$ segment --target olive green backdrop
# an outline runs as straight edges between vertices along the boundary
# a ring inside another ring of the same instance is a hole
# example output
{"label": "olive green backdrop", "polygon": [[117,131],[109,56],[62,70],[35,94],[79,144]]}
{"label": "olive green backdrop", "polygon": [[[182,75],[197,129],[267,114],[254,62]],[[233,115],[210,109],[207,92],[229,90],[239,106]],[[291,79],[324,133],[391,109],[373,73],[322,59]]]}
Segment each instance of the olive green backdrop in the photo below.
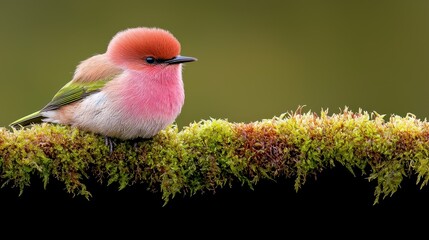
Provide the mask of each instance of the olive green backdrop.
{"label": "olive green backdrop", "polygon": [[116,32],[126,28],[140,26],[155,26],[170,30],[182,42],[182,54],[197,57],[199,62],[185,64],[184,75],[186,96],[185,105],[177,121],[181,128],[191,122],[211,118],[223,118],[236,122],[249,122],[271,117],[295,109],[300,105],[306,105],[305,109],[318,112],[323,108],[335,112],[347,105],[354,111],[361,109],[387,115],[396,114],[403,116],[409,112],[422,119],[429,117],[428,95],[429,75],[429,1],[243,1],[86,1],[0,0],[0,126],[5,126],[12,121],[44,106],[58,89],[71,79],[75,66],[82,60],[95,54],[104,52],[109,41]]}

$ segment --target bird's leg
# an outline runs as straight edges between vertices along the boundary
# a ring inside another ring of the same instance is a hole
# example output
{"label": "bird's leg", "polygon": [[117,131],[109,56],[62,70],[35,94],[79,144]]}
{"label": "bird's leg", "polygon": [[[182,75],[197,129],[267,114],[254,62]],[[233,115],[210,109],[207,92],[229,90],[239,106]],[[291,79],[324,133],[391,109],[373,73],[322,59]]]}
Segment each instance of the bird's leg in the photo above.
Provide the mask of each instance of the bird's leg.
{"label": "bird's leg", "polygon": [[105,136],[105,145],[109,147],[110,153],[112,153],[114,149],[114,148],[117,144],[116,145],[115,139],[107,136]]}

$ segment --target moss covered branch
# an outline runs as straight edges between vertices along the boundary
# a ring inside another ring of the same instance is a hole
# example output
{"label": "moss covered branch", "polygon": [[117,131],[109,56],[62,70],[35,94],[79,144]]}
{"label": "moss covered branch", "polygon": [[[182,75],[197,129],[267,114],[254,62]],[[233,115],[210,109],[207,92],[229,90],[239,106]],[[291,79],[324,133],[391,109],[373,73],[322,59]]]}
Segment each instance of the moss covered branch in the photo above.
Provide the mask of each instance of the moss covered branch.
{"label": "moss covered branch", "polygon": [[11,131],[0,127],[0,168],[2,184],[20,188],[21,193],[33,177],[38,175],[45,185],[53,178],[63,182],[67,191],[73,194],[79,194],[89,198],[91,195],[84,182],[89,178],[94,178],[102,184],[117,184],[122,189],[133,184],[144,184],[151,190],[162,192],[163,199],[167,201],[177,194],[192,194],[203,191],[213,191],[218,188],[238,182],[251,187],[261,179],[294,178],[296,191],[302,186],[308,177],[315,176],[324,169],[340,166],[346,167],[352,173],[377,183],[375,190],[375,204],[382,197],[389,196],[396,192],[404,177],[417,176],[417,183],[422,187],[429,182],[429,123],[418,119],[410,114],[405,117],[392,116],[388,119],[376,113],[359,112],[355,113],[346,109],[337,114],[329,115],[327,111],[322,111],[320,115],[310,112],[304,113],[296,112],[253,123],[231,123],[224,120],[207,120],[193,123],[179,131],[175,125],[161,132],[151,140],[140,142],[136,145],[131,142],[119,142],[112,154],[104,143],[104,138],[98,135],[84,132],[66,126],[43,124],[20,130]]}

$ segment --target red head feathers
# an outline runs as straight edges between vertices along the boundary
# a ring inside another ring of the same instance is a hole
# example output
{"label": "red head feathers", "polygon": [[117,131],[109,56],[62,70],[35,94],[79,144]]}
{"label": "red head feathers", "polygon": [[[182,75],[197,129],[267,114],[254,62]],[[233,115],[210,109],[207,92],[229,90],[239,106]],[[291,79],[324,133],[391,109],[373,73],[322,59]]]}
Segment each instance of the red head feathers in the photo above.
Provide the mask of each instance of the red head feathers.
{"label": "red head feathers", "polygon": [[140,27],[125,30],[120,32],[115,35],[109,44],[107,51],[107,54],[111,61],[119,66],[131,68],[136,70],[144,68],[146,65],[145,58],[150,57],[157,59],[162,59],[164,60],[171,59],[179,55],[181,47],[179,41],[169,32],[165,30],[157,28],[150,28]]}

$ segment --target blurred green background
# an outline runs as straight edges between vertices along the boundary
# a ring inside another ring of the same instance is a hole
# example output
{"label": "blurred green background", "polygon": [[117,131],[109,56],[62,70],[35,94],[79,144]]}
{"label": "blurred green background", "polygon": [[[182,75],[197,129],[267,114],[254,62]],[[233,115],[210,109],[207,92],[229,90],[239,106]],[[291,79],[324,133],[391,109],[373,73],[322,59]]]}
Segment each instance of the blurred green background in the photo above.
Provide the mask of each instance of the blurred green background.
{"label": "blurred green background", "polygon": [[237,122],[246,122],[269,118],[295,109],[300,105],[306,105],[305,110],[319,111],[328,108],[332,114],[347,105],[354,111],[361,109],[387,115],[396,114],[403,116],[410,112],[423,119],[429,116],[429,108],[426,94],[429,82],[429,1],[280,1],[276,0],[252,1],[125,1],[60,1],[0,0],[0,81],[1,85],[0,106],[0,126],[7,126],[11,121],[42,108],[60,88],[71,79],[75,67],[80,61],[97,53],[103,53],[112,36],[122,29],[139,26],[155,26],[170,30],[181,42],[183,55],[198,57],[199,61],[185,65],[184,76],[186,96],[185,105],[177,121],[180,127],[201,119],[222,118]]}

